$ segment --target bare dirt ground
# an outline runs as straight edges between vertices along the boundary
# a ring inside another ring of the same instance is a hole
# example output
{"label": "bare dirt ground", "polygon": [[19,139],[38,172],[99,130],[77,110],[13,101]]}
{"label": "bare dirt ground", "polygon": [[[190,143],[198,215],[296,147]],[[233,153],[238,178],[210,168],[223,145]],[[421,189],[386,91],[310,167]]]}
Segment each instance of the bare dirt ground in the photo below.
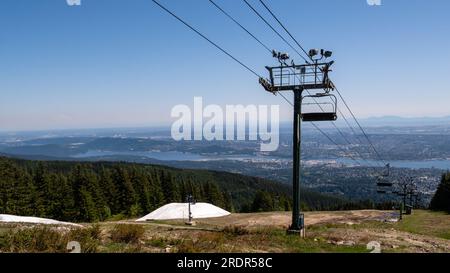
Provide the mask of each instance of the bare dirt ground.
{"label": "bare dirt ground", "polygon": [[380,231],[374,230],[369,230],[365,229],[351,234],[348,236],[356,240],[366,239],[367,237],[372,238],[381,243],[381,245],[389,250],[398,250],[399,252],[430,253],[434,253],[438,252],[443,253],[450,253],[450,241],[430,236],[414,234],[393,229]]}
{"label": "bare dirt ground", "polygon": [[[226,226],[230,225],[251,228],[272,227],[287,228],[291,222],[292,216],[291,212],[271,212],[267,213],[232,214],[225,217],[205,219],[200,219],[196,222],[200,224],[219,226]],[[392,218],[392,212],[369,210],[362,210],[358,211],[321,212],[309,212],[305,213],[305,226],[330,223],[335,224],[348,224],[350,225],[360,223],[364,221],[390,219]]]}
{"label": "bare dirt ground", "polygon": [[[420,219],[429,213],[419,212],[412,216],[406,216],[403,222],[397,222],[397,213],[390,211],[360,210],[358,211],[321,212],[305,212],[305,223],[307,227],[307,237],[315,241],[323,241],[334,246],[364,246],[373,241],[380,242],[383,252],[411,252],[420,253],[439,252],[450,253],[450,240],[437,236],[432,232],[420,226],[410,226],[409,219],[426,223],[427,219]],[[287,229],[291,221],[291,212],[271,212],[267,213],[233,214],[225,217],[206,219],[196,219],[196,227],[184,226],[182,221],[176,221],[164,223],[147,223],[162,228],[161,232],[168,235],[172,232],[177,238],[202,236],[202,232],[221,230],[228,227],[237,227],[251,231],[274,229],[280,230]],[[287,249],[268,246],[261,242],[260,247],[252,250],[257,251],[282,252]],[[450,216],[438,216],[441,218],[433,218],[442,228],[448,227],[450,231]],[[172,231],[167,233],[163,230],[169,227]],[[418,232],[404,231],[408,228]],[[249,250],[242,245],[242,249]]]}
{"label": "bare dirt ground", "polygon": [[[367,243],[375,241],[381,245],[381,252],[446,253],[450,253],[450,215],[445,213],[417,210],[412,215],[404,216],[403,221],[397,221],[398,217],[397,213],[392,211],[361,210],[361,211],[313,212],[305,212],[306,238],[286,234],[286,230],[291,222],[291,212],[252,213],[246,214],[232,214],[225,217],[205,219],[194,219],[197,225],[193,226],[185,225],[183,220],[136,222],[132,219],[128,220],[103,222],[96,224],[82,224],[87,229],[97,226],[100,230],[100,236],[96,239],[97,252],[238,252],[260,252],[264,253],[291,252],[368,252]],[[138,226],[143,230],[142,236],[131,243],[118,241],[112,236],[113,230],[119,225],[129,226],[131,231]],[[9,231],[34,228],[32,224],[0,224],[0,235],[5,234]],[[55,230],[63,232],[62,227],[55,226]],[[28,235],[17,238],[26,240]],[[0,253],[2,244],[0,239]],[[29,251],[26,247],[23,252]]]}

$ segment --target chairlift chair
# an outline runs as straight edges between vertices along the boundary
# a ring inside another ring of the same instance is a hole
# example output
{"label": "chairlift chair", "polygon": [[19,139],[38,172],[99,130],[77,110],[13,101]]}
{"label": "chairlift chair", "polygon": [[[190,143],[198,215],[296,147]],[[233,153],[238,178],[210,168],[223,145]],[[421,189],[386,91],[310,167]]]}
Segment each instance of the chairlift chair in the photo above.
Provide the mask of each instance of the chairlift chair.
{"label": "chairlift chair", "polygon": [[[337,100],[335,96],[331,94],[327,93],[316,93],[318,94],[304,96],[303,95],[302,100],[306,98],[311,98],[316,101],[313,103],[305,103],[302,105],[312,105],[316,104],[320,106],[321,105],[331,105],[332,109],[331,110],[327,109],[327,111],[307,112],[303,112],[301,113],[301,117],[304,122],[325,121],[333,121],[337,120]],[[318,99],[322,99],[323,98],[331,98],[331,102],[317,102]]]}
{"label": "chairlift chair", "polygon": [[389,181],[384,177],[386,176],[380,176],[378,177],[377,186],[380,187],[392,187],[393,185],[393,183]]}
{"label": "chairlift chair", "polygon": [[392,187],[393,185],[393,183],[388,181],[387,178],[388,177],[390,176],[390,163],[386,164],[386,169],[378,178],[377,186],[380,187]]}
{"label": "chairlift chair", "polygon": [[390,182],[380,181],[382,182],[377,182],[377,186],[380,187],[392,187],[393,185],[394,184]]}

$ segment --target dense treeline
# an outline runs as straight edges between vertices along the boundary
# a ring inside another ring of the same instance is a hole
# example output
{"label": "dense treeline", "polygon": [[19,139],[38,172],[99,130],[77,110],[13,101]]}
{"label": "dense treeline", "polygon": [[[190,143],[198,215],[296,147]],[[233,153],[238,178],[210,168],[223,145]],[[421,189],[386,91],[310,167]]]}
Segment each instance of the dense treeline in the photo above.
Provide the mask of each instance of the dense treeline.
{"label": "dense treeline", "polygon": [[[100,221],[113,217],[136,217],[147,213],[167,203],[174,202],[184,202],[187,195],[191,194],[199,201],[211,203],[230,211],[249,212],[284,210],[291,210],[291,189],[286,185],[258,178],[222,172],[199,170],[183,170],[161,166],[126,163],[99,162],[91,163],[47,161],[32,161],[4,158],[0,157],[0,213],[51,218],[67,221],[88,222]],[[301,205],[303,210],[332,210],[373,208],[377,205],[369,202],[349,203],[342,199],[327,196],[302,189],[302,201]]]}
{"label": "dense treeline", "polygon": [[447,173],[442,175],[441,182],[437,189],[437,190],[430,204],[430,209],[433,210],[440,211],[444,211],[450,213],[450,172]]}
{"label": "dense treeline", "polygon": [[200,183],[197,178],[191,175],[181,176],[174,170],[134,164],[86,163],[54,162],[35,162],[17,161],[1,158],[0,163],[0,213],[46,217],[71,221],[100,221],[119,214],[131,217],[138,216],[153,210],[166,203],[175,202],[183,202],[186,194],[192,194],[200,201],[206,201],[232,211],[233,204],[229,191],[221,190],[214,180],[203,179]]}

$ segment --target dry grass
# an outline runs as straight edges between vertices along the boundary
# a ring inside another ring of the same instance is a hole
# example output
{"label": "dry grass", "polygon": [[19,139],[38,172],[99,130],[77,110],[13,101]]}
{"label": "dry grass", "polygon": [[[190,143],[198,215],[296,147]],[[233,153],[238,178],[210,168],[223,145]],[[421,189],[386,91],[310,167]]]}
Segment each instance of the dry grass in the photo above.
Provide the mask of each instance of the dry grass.
{"label": "dry grass", "polygon": [[97,225],[93,225],[87,228],[71,228],[55,226],[42,226],[38,225],[34,226],[30,225],[16,225],[7,231],[3,231],[0,235],[0,251],[3,252],[30,253],[40,253],[44,252],[53,253],[63,253],[68,252],[67,247],[68,242],[72,241],[76,241],[80,243],[82,252],[88,253],[97,251],[97,248],[100,242],[100,227]]}
{"label": "dry grass", "polygon": [[401,223],[383,223],[383,216],[387,212],[371,211],[352,211],[350,212],[314,212],[306,215],[307,231],[307,238],[303,239],[296,236],[287,236],[285,223],[273,220],[287,218],[287,213],[239,214],[222,218],[197,220],[198,226],[187,226],[180,222],[151,222],[145,223],[123,222],[106,222],[86,228],[69,230],[58,227],[19,227],[0,225],[0,251],[7,252],[65,252],[67,240],[75,240],[81,242],[83,252],[201,252],[345,252],[367,252],[366,244],[371,241],[381,242],[383,252],[450,252],[450,240],[446,239],[449,235],[450,215],[425,211],[416,211],[410,216],[406,216]]}
{"label": "dry grass", "polygon": [[139,242],[143,237],[145,231],[144,227],[140,225],[128,224],[119,224],[115,226],[111,232],[111,238],[114,242],[135,244]]}

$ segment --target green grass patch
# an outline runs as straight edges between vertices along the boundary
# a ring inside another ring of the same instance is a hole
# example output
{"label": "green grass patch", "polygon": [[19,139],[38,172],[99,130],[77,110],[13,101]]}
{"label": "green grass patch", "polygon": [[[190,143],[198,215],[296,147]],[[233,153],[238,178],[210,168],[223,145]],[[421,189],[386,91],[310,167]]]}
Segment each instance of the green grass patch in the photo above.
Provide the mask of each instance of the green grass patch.
{"label": "green grass patch", "polygon": [[405,215],[402,220],[396,224],[396,228],[400,230],[412,233],[431,236],[437,237],[450,240],[450,214],[443,212],[436,212],[425,210],[414,210],[412,215]]}
{"label": "green grass patch", "polygon": [[366,246],[360,245],[347,246],[343,245],[335,245],[330,243],[326,240],[322,238],[300,238],[299,236],[291,235],[287,235],[285,231],[281,230],[277,230],[271,233],[271,238],[274,244],[283,247],[287,252],[306,253],[365,253],[369,252],[366,248]]}

